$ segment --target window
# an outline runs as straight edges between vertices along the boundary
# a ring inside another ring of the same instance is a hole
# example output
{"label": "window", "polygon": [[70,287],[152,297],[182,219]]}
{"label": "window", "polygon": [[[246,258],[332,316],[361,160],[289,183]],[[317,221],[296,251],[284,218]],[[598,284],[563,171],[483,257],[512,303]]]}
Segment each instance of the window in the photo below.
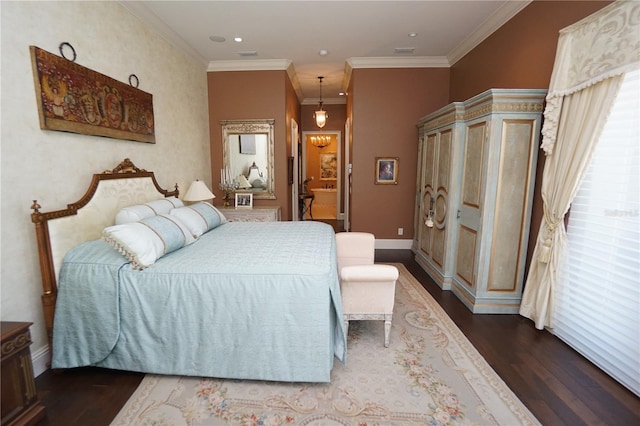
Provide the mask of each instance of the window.
{"label": "window", "polygon": [[640,397],[640,122],[640,71],[626,74],[615,103],[594,153],[589,169],[571,206],[567,235],[567,249],[554,296],[554,317],[553,332],[560,338]]}

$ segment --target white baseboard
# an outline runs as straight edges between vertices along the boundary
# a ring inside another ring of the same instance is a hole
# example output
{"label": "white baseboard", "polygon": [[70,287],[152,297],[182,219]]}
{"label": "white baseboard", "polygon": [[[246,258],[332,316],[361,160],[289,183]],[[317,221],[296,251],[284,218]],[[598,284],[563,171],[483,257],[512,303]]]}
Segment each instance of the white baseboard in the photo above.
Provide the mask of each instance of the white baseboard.
{"label": "white baseboard", "polygon": [[375,249],[411,249],[413,240],[411,239],[375,239]]}
{"label": "white baseboard", "polygon": [[49,346],[47,345],[37,350],[32,352],[32,360],[34,377],[38,376],[47,370],[50,363],[50,353]]}

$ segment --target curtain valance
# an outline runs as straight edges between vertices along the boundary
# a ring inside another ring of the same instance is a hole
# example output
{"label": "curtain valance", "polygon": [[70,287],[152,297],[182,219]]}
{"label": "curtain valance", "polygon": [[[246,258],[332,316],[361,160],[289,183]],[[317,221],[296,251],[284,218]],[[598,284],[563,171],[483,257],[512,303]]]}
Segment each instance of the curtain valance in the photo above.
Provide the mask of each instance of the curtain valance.
{"label": "curtain valance", "polygon": [[543,139],[542,147],[547,156],[552,154],[558,131],[558,123],[562,108],[563,97],[574,93],[608,78],[636,69],[640,64],[640,1],[618,0],[592,15],[560,31],[554,67],[547,97],[547,105],[544,112],[545,119],[542,131]]}

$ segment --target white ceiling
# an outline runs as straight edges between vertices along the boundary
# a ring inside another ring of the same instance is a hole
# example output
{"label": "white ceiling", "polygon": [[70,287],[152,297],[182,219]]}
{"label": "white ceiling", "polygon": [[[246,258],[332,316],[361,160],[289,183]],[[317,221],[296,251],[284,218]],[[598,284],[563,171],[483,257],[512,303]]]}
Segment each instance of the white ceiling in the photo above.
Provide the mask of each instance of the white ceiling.
{"label": "white ceiling", "polygon": [[[287,69],[292,77],[299,97],[305,103],[317,103],[319,95],[318,75],[324,76],[322,95],[325,103],[339,103],[345,100],[337,94],[345,88],[349,71],[354,68],[449,67],[528,4],[531,0],[523,1],[450,0],[446,1],[341,1],[337,0],[243,1],[124,1],[120,3],[146,24],[186,54],[201,62],[209,71]],[[413,53],[395,53],[396,48],[414,48]],[[238,52],[255,51],[258,55],[242,57]],[[210,36],[225,37],[225,42],[212,42]],[[241,36],[244,40],[240,43],[232,41],[235,36]],[[321,48],[329,51],[325,57],[319,54]],[[411,32],[417,33],[416,37],[408,37]]]}

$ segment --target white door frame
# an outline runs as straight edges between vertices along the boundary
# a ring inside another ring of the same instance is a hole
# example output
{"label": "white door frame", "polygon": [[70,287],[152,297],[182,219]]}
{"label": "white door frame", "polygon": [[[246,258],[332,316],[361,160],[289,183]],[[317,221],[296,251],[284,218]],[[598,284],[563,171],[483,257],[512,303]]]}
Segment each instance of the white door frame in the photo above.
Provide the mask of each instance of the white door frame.
{"label": "white door frame", "polygon": [[344,162],[343,164],[344,168],[344,190],[343,215],[342,219],[344,222],[343,227],[345,231],[350,231],[350,205],[351,183],[351,178],[352,166],[350,158],[350,141],[351,119],[347,118],[345,125],[345,131],[344,144],[342,145]]}
{"label": "white door frame", "polygon": [[[291,208],[291,221],[299,221],[299,189],[300,185],[299,162],[299,147],[300,141],[299,128],[297,122],[292,119],[291,122],[291,157],[293,158],[291,171],[293,179],[291,186],[292,203]],[[290,167],[288,163],[286,167]]]}
{"label": "white door frame", "polygon": [[[316,135],[335,135],[337,146],[337,154],[338,168],[342,163],[343,153],[342,132],[338,130],[339,131],[302,131],[302,138],[300,142],[302,148],[300,157],[301,167],[300,183],[307,177],[307,172],[306,168],[307,164],[307,153],[306,144],[307,136]],[[342,219],[343,215],[341,211],[342,209],[342,201],[341,197],[337,196],[336,205],[336,219]],[[338,173],[336,184],[336,193],[340,195],[343,182],[342,173]]]}

